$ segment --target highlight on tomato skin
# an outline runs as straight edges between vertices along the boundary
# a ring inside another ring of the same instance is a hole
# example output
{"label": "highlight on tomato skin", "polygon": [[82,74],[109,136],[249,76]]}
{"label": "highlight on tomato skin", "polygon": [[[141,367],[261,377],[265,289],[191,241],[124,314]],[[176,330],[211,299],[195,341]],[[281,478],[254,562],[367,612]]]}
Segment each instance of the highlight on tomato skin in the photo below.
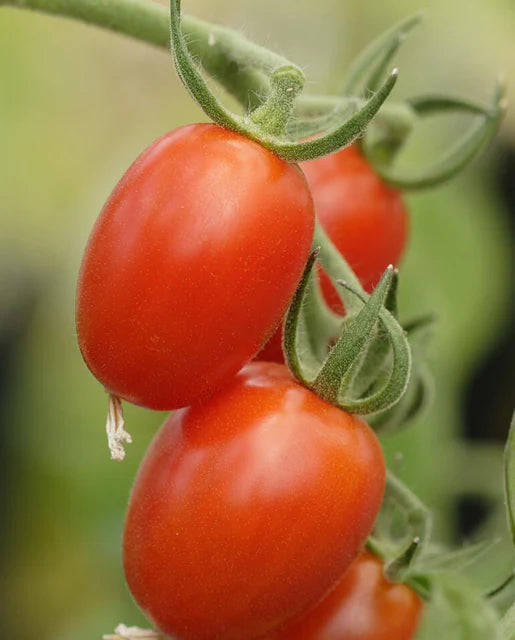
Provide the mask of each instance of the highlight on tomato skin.
{"label": "highlight on tomato skin", "polygon": [[[387,267],[391,264],[398,266],[408,237],[409,216],[400,191],[389,186],[376,174],[357,146],[351,145],[333,154],[314,160],[301,163],[301,168],[305,175],[312,194],[316,213],[324,229],[336,247],[349,263],[365,289],[370,293],[376,285]],[[284,359],[282,348],[282,325],[277,330],[258,356],[259,359],[282,363]],[[343,314],[344,309],[332,283],[324,271],[320,268],[321,285],[326,301],[335,312]]]}
{"label": "highlight on tomato skin", "polygon": [[202,404],[172,413],[157,434],[141,465],[131,496],[124,529],[124,565],[127,582],[136,601],[159,630],[180,640],[248,640],[264,637],[306,611],[335,584],[357,556],[369,534],[381,504],[385,481],[385,468],[382,450],[374,433],[364,421],[325,402],[294,380],[286,367],[272,363],[254,362],[245,367],[226,387]]}
{"label": "highlight on tomato skin", "polygon": [[133,403],[153,409],[174,409],[197,402],[223,385],[262,347],[279,323],[293,295],[309,255],[314,229],[313,203],[306,181],[298,166],[287,163],[248,138],[212,124],[196,124],[178,128],[151,144],[127,171],[107,201],[95,225],[85,252],[78,281],[76,315],[79,346],[88,367],[109,393]]}
{"label": "highlight on tomato skin", "polygon": [[414,640],[423,610],[423,600],[407,585],[389,582],[385,577],[381,560],[369,552],[362,552],[336,587],[308,613],[284,629],[268,637],[267,640]]}

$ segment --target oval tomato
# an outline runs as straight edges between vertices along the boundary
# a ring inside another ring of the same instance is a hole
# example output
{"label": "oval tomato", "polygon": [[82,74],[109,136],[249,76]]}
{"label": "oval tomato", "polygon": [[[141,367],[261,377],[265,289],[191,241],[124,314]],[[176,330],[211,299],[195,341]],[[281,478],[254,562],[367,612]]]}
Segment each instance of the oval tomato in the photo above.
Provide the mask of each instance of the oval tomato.
{"label": "oval tomato", "polygon": [[423,600],[408,586],[389,582],[384,576],[382,563],[377,557],[367,552],[363,552],[354,563],[334,590],[313,609],[287,628],[269,637],[268,640],[413,640],[423,608]]}
{"label": "oval tomato", "polygon": [[[397,265],[401,257],[408,233],[408,214],[400,192],[386,184],[373,170],[357,146],[352,145],[328,156],[302,163],[301,167],[311,190],[316,212],[321,224],[336,247],[346,259],[367,291],[371,292],[380,279],[384,271],[390,264]],[[278,329],[258,357],[265,360],[284,362],[281,343],[281,329]],[[333,310],[339,313],[344,312],[341,302],[328,276],[322,270],[320,274],[322,287],[326,300]]]}
{"label": "oval tomato", "polygon": [[210,393],[238,371],[262,347],[280,321],[300,279],[312,242],[314,219],[312,199],[301,171],[247,138],[212,124],[196,124],[174,130],[152,144],[130,167],[106,203],[91,234],[82,263],[77,292],[77,327],[80,349],[89,368],[110,393],[140,405],[160,410],[185,406]]}
{"label": "oval tomato", "polygon": [[377,437],[365,422],[332,406],[296,382],[285,366],[257,361],[244,368],[228,385],[204,403],[173,413],[154,440],[140,468],[130,500],[124,531],[124,564],[128,585],[136,600],[155,625],[165,633],[182,640],[223,639],[250,639],[261,637],[305,611],[333,585],[354,560],[371,529],[382,499],[386,470]]}

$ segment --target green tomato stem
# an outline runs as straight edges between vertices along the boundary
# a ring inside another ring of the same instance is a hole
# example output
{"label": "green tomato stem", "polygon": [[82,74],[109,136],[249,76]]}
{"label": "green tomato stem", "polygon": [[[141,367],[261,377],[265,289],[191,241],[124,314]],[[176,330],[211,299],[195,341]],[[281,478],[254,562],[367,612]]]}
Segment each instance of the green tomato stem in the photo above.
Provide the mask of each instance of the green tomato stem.
{"label": "green tomato stem", "polygon": [[302,90],[304,83],[304,76],[297,67],[292,66],[290,67],[283,67],[274,72],[271,77],[271,90],[265,102],[254,110],[251,115],[251,120],[258,126],[260,130],[272,136],[281,136],[284,132],[294,110],[295,102],[298,95]]}
{"label": "green tomato stem", "polygon": [[102,27],[131,36],[157,46],[169,48],[169,18],[167,8],[146,0],[111,0],[107,2],[103,0],[0,0],[0,5],[40,11],[51,14],[69,17]]}

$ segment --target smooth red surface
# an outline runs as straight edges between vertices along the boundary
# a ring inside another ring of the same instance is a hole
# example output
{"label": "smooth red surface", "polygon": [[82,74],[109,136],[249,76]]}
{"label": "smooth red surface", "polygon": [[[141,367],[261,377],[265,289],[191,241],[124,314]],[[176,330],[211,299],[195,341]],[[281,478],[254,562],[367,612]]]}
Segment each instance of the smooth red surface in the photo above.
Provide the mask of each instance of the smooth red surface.
{"label": "smooth red surface", "polygon": [[[316,213],[323,227],[335,245],[348,262],[367,291],[371,292],[389,264],[397,265],[401,257],[408,235],[408,214],[399,191],[390,187],[375,173],[357,147],[349,146],[334,154],[300,164],[312,193]],[[281,343],[281,329],[278,329],[259,355],[259,359],[280,362],[284,361]],[[341,313],[345,312],[331,282],[325,273],[321,271],[322,286],[326,299],[335,312]]]}
{"label": "smooth red surface", "polygon": [[310,250],[314,222],[312,198],[300,170],[244,137],[211,124],[196,124],[174,130],[152,144],[130,167],[106,203],[91,233],[82,264],[77,291],[77,326],[80,349],[89,368],[108,391],[138,405],[159,409],[173,409],[196,402],[226,382],[260,349],[280,322],[298,283]]}
{"label": "smooth red surface", "polygon": [[286,629],[269,637],[268,640],[413,640],[423,608],[423,600],[407,585],[390,583],[384,576],[382,564],[378,558],[367,552],[363,552],[355,562],[335,589],[311,611]]}
{"label": "smooth red surface", "polygon": [[293,380],[285,366],[257,361],[244,368],[228,386],[201,405],[177,411],[165,422],[143,461],[132,492],[124,531],[124,564],[128,585],[137,602],[157,627],[178,640],[249,640],[263,636],[307,610],[331,588],[354,560],[371,529],[382,499],[385,477],[383,455],[375,434],[363,420],[333,407]]}

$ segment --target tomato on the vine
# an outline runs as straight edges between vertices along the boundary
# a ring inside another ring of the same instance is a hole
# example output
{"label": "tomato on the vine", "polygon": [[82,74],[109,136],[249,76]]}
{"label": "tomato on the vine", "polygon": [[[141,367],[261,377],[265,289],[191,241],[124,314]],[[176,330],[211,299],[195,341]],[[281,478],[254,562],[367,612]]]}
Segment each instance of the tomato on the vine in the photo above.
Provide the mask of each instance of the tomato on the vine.
{"label": "tomato on the vine", "polygon": [[274,363],[254,362],[245,367],[230,383],[204,403],[173,413],[155,438],[141,466],[131,496],[124,530],[124,566],[130,591],[146,614],[162,632],[183,640],[260,638],[303,613],[332,587],[355,559],[372,527],[383,497],[385,469],[382,451],[375,434],[364,421],[325,402],[293,379],[286,367]]}
{"label": "tomato on the vine", "polygon": [[310,611],[285,629],[269,637],[268,640],[413,640],[423,609],[423,601],[409,586],[390,582],[385,578],[382,563],[377,557],[367,552],[363,552],[354,563],[334,590]]}
{"label": "tomato on the vine", "polygon": [[[316,213],[324,229],[336,247],[345,258],[367,291],[371,292],[389,264],[398,265],[407,239],[408,229],[408,213],[400,192],[386,184],[375,172],[356,145],[352,145],[330,155],[300,164],[312,193]],[[281,344],[281,329],[280,327],[257,357],[261,359],[279,362],[284,361]],[[325,298],[333,310],[339,313],[344,313],[341,302],[328,276],[320,269],[321,283]]]}
{"label": "tomato on the vine", "polygon": [[[302,163],[302,168],[312,193],[316,213],[322,225],[334,244],[346,259],[367,291],[371,292],[390,263],[397,266],[406,242],[408,230],[408,214],[400,192],[396,189],[387,185],[376,173],[356,145],[352,145],[333,154],[314,160]],[[322,284],[327,300],[334,310],[338,311],[341,303],[325,274],[322,279]]]}
{"label": "tomato on the vine", "polygon": [[81,268],[77,299],[77,326],[80,349],[91,371],[110,393],[139,405],[160,410],[183,407],[213,392],[239,370],[260,349],[280,322],[302,273],[311,247],[314,221],[312,198],[301,170],[243,136],[211,124],[197,124],[179,128],[163,136],[144,151],[125,174],[105,204],[90,237]]}

